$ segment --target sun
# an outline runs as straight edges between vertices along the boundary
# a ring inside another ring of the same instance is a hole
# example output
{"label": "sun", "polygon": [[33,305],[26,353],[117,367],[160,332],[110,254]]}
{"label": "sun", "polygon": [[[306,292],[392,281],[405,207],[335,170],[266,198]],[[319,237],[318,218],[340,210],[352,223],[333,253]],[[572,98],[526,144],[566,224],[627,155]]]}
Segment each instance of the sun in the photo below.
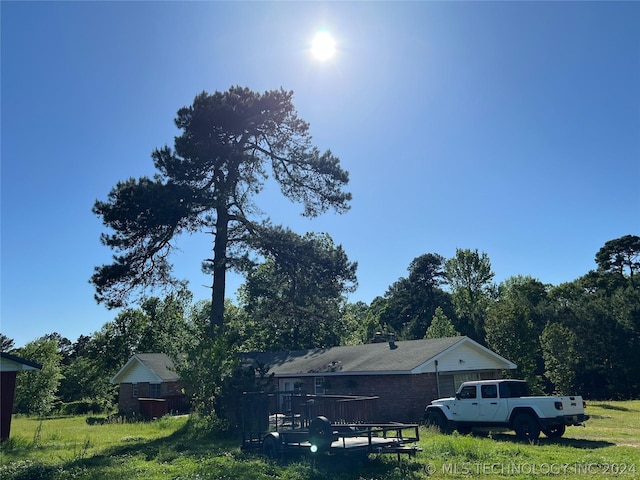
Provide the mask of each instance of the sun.
{"label": "sun", "polygon": [[335,55],[336,48],[334,39],[327,30],[319,30],[316,34],[312,42],[311,51],[315,58],[321,61],[327,61]]}

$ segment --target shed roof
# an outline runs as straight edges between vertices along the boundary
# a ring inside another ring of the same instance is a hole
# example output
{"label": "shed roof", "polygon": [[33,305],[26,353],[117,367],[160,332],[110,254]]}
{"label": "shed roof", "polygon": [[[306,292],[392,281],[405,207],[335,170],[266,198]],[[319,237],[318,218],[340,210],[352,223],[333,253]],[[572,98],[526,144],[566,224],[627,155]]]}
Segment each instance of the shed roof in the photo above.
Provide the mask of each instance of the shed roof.
{"label": "shed roof", "polygon": [[0,356],[1,360],[0,365],[0,371],[7,371],[32,370],[42,369],[42,365],[32,361],[13,355],[4,352],[0,352]]}
{"label": "shed roof", "polygon": [[394,342],[395,348],[386,342],[286,352],[254,352],[241,354],[243,362],[266,365],[275,376],[331,375],[360,374],[400,374],[421,373],[428,362],[433,362],[446,353],[464,345],[471,347],[485,357],[489,357],[504,369],[516,368],[515,364],[479,344],[466,336],[459,336],[434,339],[426,339]]}
{"label": "shed roof", "polygon": [[177,381],[179,377],[175,370],[175,365],[169,356],[163,353],[139,353],[133,355],[114,377],[111,379],[111,383],[121,383],[126,378],[127,374],[137,368],[143,368],[147,370],[157,377],[158,381],[166,382]]}

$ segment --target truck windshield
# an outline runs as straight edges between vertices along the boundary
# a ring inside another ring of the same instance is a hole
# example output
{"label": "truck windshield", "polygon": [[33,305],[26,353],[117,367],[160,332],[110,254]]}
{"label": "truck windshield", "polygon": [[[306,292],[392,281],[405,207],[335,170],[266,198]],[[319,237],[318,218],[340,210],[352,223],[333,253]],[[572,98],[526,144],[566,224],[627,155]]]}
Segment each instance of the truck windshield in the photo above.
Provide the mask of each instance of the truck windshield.
{"label": "truck windshield", "polygon": [[509,398],[526,397],[530,395],[527,383],[523,382],[504,382],[500,384],[499,390],[500,390],[500,398]]}

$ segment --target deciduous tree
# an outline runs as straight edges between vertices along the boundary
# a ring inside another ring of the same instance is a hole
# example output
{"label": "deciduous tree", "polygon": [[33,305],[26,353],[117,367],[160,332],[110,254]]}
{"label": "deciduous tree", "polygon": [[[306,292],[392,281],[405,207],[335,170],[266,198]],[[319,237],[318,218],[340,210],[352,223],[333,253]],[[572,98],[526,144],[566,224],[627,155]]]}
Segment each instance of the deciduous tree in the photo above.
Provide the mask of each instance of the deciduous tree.
{"label": "deciduous tree", "polygon": [[444,267],[446,280],[452,290],[452,298],[456,313],[460,322],[459,328],[461,332],[480,342],[484,342],[484,321],[486,310],[489,304],[492,281],[494,275],[489,258],[486,253],[479,254],[477,250],[463,249],[457,248],[455,257],[446,260]]}
{"label": "deciduous tree", "polygon": [[459,335],[450,319],[445,314],[441,307],[437,307],[433,318],[429,327],[426,332],[425,337],[426,339],[430,339],[450,337],[458,336]]}
{"label": "deciduous tree", "polygon": [[354,290],[356,286],[356,264],[349,261],[341,246],[335,246],[330,236],[326,234],[308,234],[302,237],[287,229],[277,228],[262,229],[257,247],[266,260],[252,269],[242,290],[243,304],[250,322],[254,324],[254,348],[268,350],[309,348],[338,345],[344,335],[343,313],[346,301],[344,295]]}
{"label": "deciduous tree", "polygon": [[385,330],[390,330],[398,335],[402,339],[415,339],[422,338],[432,319],[438,306],[449,310],[450,302],[449,294],[445,292],[440,288],[444,278],[443,266],[444,258],[437,254],[427,253],[413,259],[408,268],[409,276],[400,278],[389,287],[383,298],[377,299],[374,310],[379,317],[379,322]]}
{"label": "deciduous tree", "polygon": [[61,370],[61,355],[58,351],[58,342],[54,340],[42,337],[34,341],[28,343],[16,352],[17,355],[42,365],[42,369],[22,372],[16,379],[16,384],[14,405],[17,412],[42,415],[49,413],[53,408],[57,390],[62,377]]}

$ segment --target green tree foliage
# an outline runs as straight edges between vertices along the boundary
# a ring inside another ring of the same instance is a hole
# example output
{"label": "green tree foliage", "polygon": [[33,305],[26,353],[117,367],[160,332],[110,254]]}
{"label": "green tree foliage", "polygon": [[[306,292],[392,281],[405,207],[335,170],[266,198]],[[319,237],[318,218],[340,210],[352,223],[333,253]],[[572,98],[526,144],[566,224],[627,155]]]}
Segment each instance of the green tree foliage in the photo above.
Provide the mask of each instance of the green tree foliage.
{"label": "green tree foliage", "polygon": [[424,338],[429,339],[451,337],[461,335],[456,330],[452,322],[445,314],[441,307],[437,307],[433,318],[430,325],[427,330]]}
{"label": "green tree foliage", "polygon": [[575,390],[580,392],[588,398],[632,398],[640,395],[640,376],[637,366],[640,361],[640,336],[637,331],[640,324],[640,290],[631,283],[631,279],[624,285],[614,286],[610,281],[611,272],[592,272],[579,279],[553,288],[549,293],[554,321],[572,333],[575,343],[573,349],[576,353],[578,362],[575,368]]}
{"label": "green tree foliage", "polygon": [[518,378],[526,379],[534,389],[538,389],[540,382],[538,374],[538,360],[541,354],[539,336],[536,332],[535,317],[535,306],[524,292],[531,292],[530,286],[536,282],[524,277],[510,279],[502,283],[499,289],[502,293],[499,299],[490,305],[487,311],[484,328],[486,332],[486,344],[494,351],[518,365],[516,372],[508,372],[508,374]]}
{"label": "green tree foliage", "polygon": [[477,250],[463,249],[457,248],[455,257],[449,259],[445,262],[444,269],[446,280],[452,291],[452,298],[454,307],[459,320],[458,329],[464,334],[482,343],[484,339],[484,318],[491,299],[492,281],[495,273],[491,270],[491,263],[486,253],[479,254]]}
{"label": "green tree foliage", "polygon": [[[257,370],[252,366],[243,366],[237,356],[238,346],[234,334],[234,328],[227,328],[222,335],[211,338],[208,334],[208,326],[210,306],[208,302],[200,302],[193,308],[193,321],[199,333],[194,336],[194,341],[187,346],[184,353],[176,362],[177,370],[186,387],[186,392],[192,399],[192,404],[196,412],[205,417],[213,416],[228,423],[226,427],[235,428],[239,420],[239,412],[242,392],[264,390],[270,387],[271,379],[264,370]],[[225,321],[229,326],[239,325],[239,319],[232,317],[240,311],[228,303],[225,313]]]}
{"label": "green tree foliage", "polygon": [[532,323],[533,321],[535,336],[540,336],[547,323],[548,315],[548,305],[547,296],[551,285],[546,285],[533,277],[518,275],[507,278],[498,286],[498,298],[508,298],[517,303],[527,307],[529,310]]}
{"label": "green tree foliage", "polygon": [[9,352],[14,346],[14,340],[10,338],[3,334],[0,334],[0,352]]}
{"label": "green tree foliage", "polygon": [[213,233],[213,258],[206,260],[203,268],[213,276],[210,322],[210,334],[223,325],[224,301],[227,267],[236,267],[257,226],[251,215],[258,211],[251,199],[262,189],[269,170],[285,197],[303,204],[303,215],[313,217],[332,208],[339,212],[346,212],[351,195],[341,190],[348,183],[348,174],[339,166],[339,159],[329,151],[322,153],[312,145],[308,124],[299,118],[292,103],[293,92],[274,90],[259,94],[246,88],[234,87],[227,92],[203,93],[196,96],[192,105],[179,110],[175,122],[182,133],[176,137],[173,150],[166,146],[153,152],[152,156],[157,173],[154,178],[131,179],[117,184],[106,201],[97,201],[93,210],[114,233],[102,235],[102,242],[116,252],[113,263],[97,267],[91,280],[96,288],[96,299],[112,307],[122,306],[134,291],[155,286],[165,286],[174,283],[169,258],[177,234],[205,231]]}
{"label": "green tree foliage", "polygon": [[252,343],[252,349],[267,350],[300,349],[339,345],[345,333],[343,313],[345,303],[344,294],[353,291],[356,285],[356,264],[350,262],[341,246],[335,246],[330,236],[326,234],[310,234],[300,236],[289,230],[279,227],[262,230],[259,236],[260,244],[255,247],[266,258],[264,262],[252,268],[241,291],[241,296],[248,319],[254,326]]}
{"label": "green tree foliage", "polygon": [[58,350],[58,341],[43,337],[26,344],[23,348],[16,350],[16,355],[42,365],[42,370],[31,370],[22,372],[17,376],[14,403],[15,411],[19,413],[44,415],[52,411],[56,397],[56,393],[62,376],[61,369],[61,356]]}
{"label": "green tree foliage", "polygon": [[540,338],[542,353],[546,370],[544,375],[554,384],[556,392],[563,395],[576,394],[577,392],[575,385],[576,374],[580,356],[576,349],[578,342],[575,334],[572,330],[565,326],[557,323],[549,323],[545,328]]}
{"label": "green tree foliage", "polygon": [[442,256],[435,254],[424,254],[414,259],[408,267],[409,274],[407,278],[401,278],[390,286],[383,298],[374,301],[376,311],[382,331],[389,330],[397,334],[400,339],[415,339],[422,338],[432,319],[438,306],[450,312],[450,302],[449,295],[440,288],[443,281],[444,273],[442,269],[444,260]]}
{"label": "green tree foliage", "polygon": [[354,345],[368,343],[371,341],[377,331],[380,331],[381,327],[376,316],[372,314],[372,311],[365,302],[360,301],[355,303],[348,303],[344,309],[343,318],[344,332],[341,343],[343,345]]}
{"label": "green tree foliage", "polygon": [[622,278],[628,278],[633,283],[637,279],[637,274],[640,270],[640,236],[631,235],[627,235],[622,237],[608,241],[605,244],[596,254],[595,259],[599,271],[613,273]]}
{"label": "green tree foliage", "polygon": [[100,359],[100,364],[104,371],[114,374],[125,364],[134,353],[164,353],[174,358],[184,351],[185,345],[190,342],[194,332],[188,318],[188,310],[190,306],[191,295],[188,291],[169,294],[163,299],[152,297],[146,300],[140,308],[131,308],[121,311],[113,321],[107,323],[97,332],[93,336],[92,340],[85,348],[89,356]]}

